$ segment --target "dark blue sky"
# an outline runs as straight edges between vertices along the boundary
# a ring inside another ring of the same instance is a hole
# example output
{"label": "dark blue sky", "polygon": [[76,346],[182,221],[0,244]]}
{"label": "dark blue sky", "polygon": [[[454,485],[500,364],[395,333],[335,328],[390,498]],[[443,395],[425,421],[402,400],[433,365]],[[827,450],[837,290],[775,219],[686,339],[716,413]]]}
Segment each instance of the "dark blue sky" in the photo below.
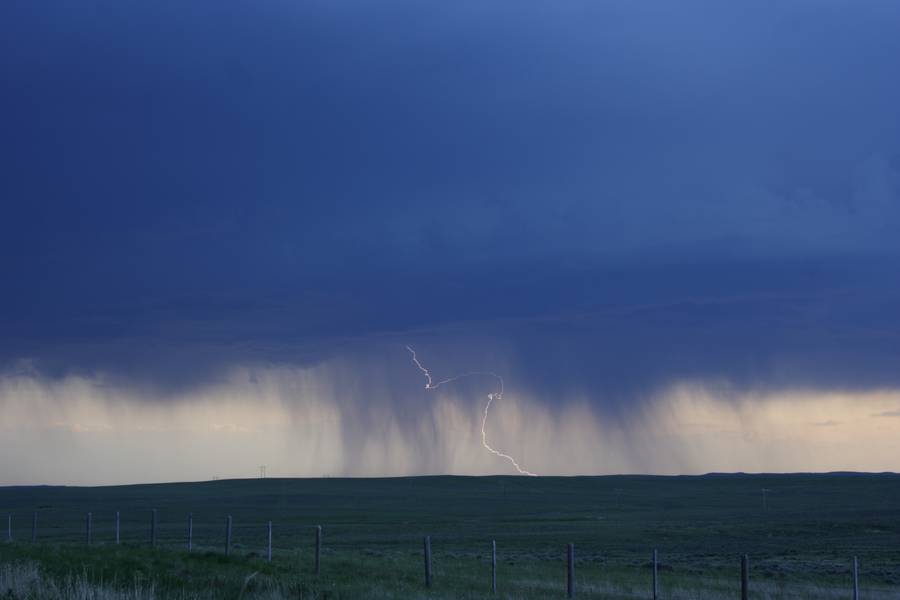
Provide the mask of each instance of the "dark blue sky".
{"label": "dark blue sky", "polygon": [[0,265],[0,361],[10,366],[26,359],[46,376],[98,371],[164,388],[196,384],[237,363],[311,364],[332,356],[396,355],[406,368],[403,344],[412,340],[457,367],[483,366],[502,352],[505,365],[550,401],[561,388],[585,389],[601,404],[617,404],[638,392],[685,378],[721,378],[742,387],[875,388],[898,385],[900,196],[900,5],[893,1],[685,2],[211,2],[10,2],[0,6]]}

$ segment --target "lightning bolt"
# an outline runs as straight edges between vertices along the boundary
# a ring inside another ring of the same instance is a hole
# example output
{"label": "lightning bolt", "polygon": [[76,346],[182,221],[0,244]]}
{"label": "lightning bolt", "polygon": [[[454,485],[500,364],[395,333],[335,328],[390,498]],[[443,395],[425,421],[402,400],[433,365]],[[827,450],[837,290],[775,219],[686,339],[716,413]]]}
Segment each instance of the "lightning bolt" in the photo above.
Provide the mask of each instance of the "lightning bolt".
{"label": "lightning bolt", "polygon": [[499,391],[488,394],[488,400],[484,409],[481,428],[482,445],[491,453],[510,462],[520,475],[537,476],[537,475],[521,467],[513,457],[490,446],[487,441],[486,434],[486,423],[491,405],[494,400],[501,400],[504,392],[504,380],[500,375],[489,371],[471,371],[442,380],[435,383],[428,369],[422,365],[413,349],[407,345],[406,349],[410,352],[413,364],[422,372],[426,379],[425,389],[431,390],[460,379],[472,376],[489,376],[495,378],[499,384]]}

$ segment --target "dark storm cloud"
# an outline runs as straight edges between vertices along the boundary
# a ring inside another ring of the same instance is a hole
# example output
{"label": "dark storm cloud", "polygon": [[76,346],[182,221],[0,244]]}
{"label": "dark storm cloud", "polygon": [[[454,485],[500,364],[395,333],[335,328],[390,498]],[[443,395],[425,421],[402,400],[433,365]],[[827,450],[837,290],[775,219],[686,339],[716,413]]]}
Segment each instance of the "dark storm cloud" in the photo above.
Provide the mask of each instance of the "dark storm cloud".
{"label": "dark storm cloud", "polygon": [[[625,398],[681,378],[722,378],[744,386],[878,387],[896,384],[898,294],[895,261],[900,251],[900,147],[899,8],[893,2],[797,2],[782,3],[437,3],[429,2],[349,3],[6,3],[0,11],[2,256],[1,357],[9,362],[28,357],[48,373],[98,369],[162,386],[191,384],[233,364],[253,361],[310,364],[327,357],[367,355],[384,344],[402,350],[403,339],[441,346],[449,365],[504,359],[528,385],[551,399],[560,388],[585,389],[597,397]],[[472,351],[473,338],[491,349]]]}

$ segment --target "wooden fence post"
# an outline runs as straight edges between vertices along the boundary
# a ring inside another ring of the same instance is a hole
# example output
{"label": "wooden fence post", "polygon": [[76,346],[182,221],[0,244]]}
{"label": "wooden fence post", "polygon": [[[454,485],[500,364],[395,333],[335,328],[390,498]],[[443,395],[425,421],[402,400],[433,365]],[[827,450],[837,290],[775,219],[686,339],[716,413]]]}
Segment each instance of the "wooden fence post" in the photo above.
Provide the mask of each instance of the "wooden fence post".
{"label": "wooden fence post", "polygon": [[322,531],[322,525],[317,525],[315,532],[315,548],[314,569],[315,575],[320,575],[321,559]]}
{"label": "wooden fence post", "polygon": [[193,522],[193,515],[191,511],[188,516],[187,544],[187,550],[189,553],[192,552]]}
{"label": "wooden fence post", "polygon": [[268,521],[268,545],[267,558],[268,562],[272,562],[272,521]]}
{"label": "wooden fence post", "polygon": [[118,545],[120,544],[120,512],[116,510],[115,517],[115,544]]}
{"label": "wooden fence post", "polygon": [[425,583],[426,587],[430,588],[432,584],[432,564],[431,549],[430,536],[425,536],[424,541],[424,556],[425,578]]}
{"label": "wooden fence post", "polygon": [[741,563],[741,600],[749,600],[749,558],[746,554],[742,556]]}
{"label": "wooden fence post", "polygon": [[37,539],[38,512],[33,512],[32,529],[32,540],[31,538],[32,543],[36,543]]}
{"label": "wooden fence post", "polygon": [[491,557],[492,575],[492,586],[491,584],[492,593],[496,594],[497,590],[497,570],[496,547],[496,541],[492,539],[492,553]]}
{"label": "wooden fence post", "polygon": [[91,546],[92,538],[92,513],[88,511],[86,518],[86,544]]}
{"label": "wooden fence post", "polygon": [[652,558],[652,596],[653,600],[658,600],[658,551],[654,548]]}
{"label": "wooden fence post", "polygon": [[150,538],[151,546],[155,547],[157,543],[157,510],[152,508],[151,513],[151,519]]}
{"label": "wooden fence post", "polygon": [[574,598],[575,588],[575,564],[574,543],[569,543],[567,547],[567,598]]}
{"label": "wooden fence post", "polygon": [[853,561],[852,571],[853,587],[853,600],[859,600],[859,579],[858,558],[854,556]]}
{"label": "wooden fence post", "polygon": [[232,542],[232,528],[233,520],[231,515],[228,515],[226,522],[226,531],[225,554],[230,555],[231,548]]}

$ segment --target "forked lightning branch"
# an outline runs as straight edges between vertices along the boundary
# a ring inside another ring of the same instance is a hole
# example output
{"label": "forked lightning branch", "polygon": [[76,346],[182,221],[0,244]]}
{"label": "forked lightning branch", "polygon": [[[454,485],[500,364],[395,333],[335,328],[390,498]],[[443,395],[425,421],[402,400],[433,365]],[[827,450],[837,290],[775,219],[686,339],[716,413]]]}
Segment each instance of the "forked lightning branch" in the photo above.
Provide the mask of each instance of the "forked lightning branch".
{"label": "forked lightning branch", "polygon": [[421,364],[417,357],[416,352],[409,346],[405,346],[411,354],[413,363],[424,375],[426,379],[425,389],[434,390],[445,384],[464,378],[476,376],[487,376],[495,378],[499,385],[499,391],[488,393],[481,424],[481,432],[482,444],[489,452],[510,462],[519,474],[531,476],[537,476],[536,474],[521,467],[513,457],[494,448],[488,444],[486,436],[486,423],[493,400],[501,400],[504,392],[504,381],[502,377],[494,372],[484,371],[476,371],[468,372],[439,381],[435,383],[428,369]]}

